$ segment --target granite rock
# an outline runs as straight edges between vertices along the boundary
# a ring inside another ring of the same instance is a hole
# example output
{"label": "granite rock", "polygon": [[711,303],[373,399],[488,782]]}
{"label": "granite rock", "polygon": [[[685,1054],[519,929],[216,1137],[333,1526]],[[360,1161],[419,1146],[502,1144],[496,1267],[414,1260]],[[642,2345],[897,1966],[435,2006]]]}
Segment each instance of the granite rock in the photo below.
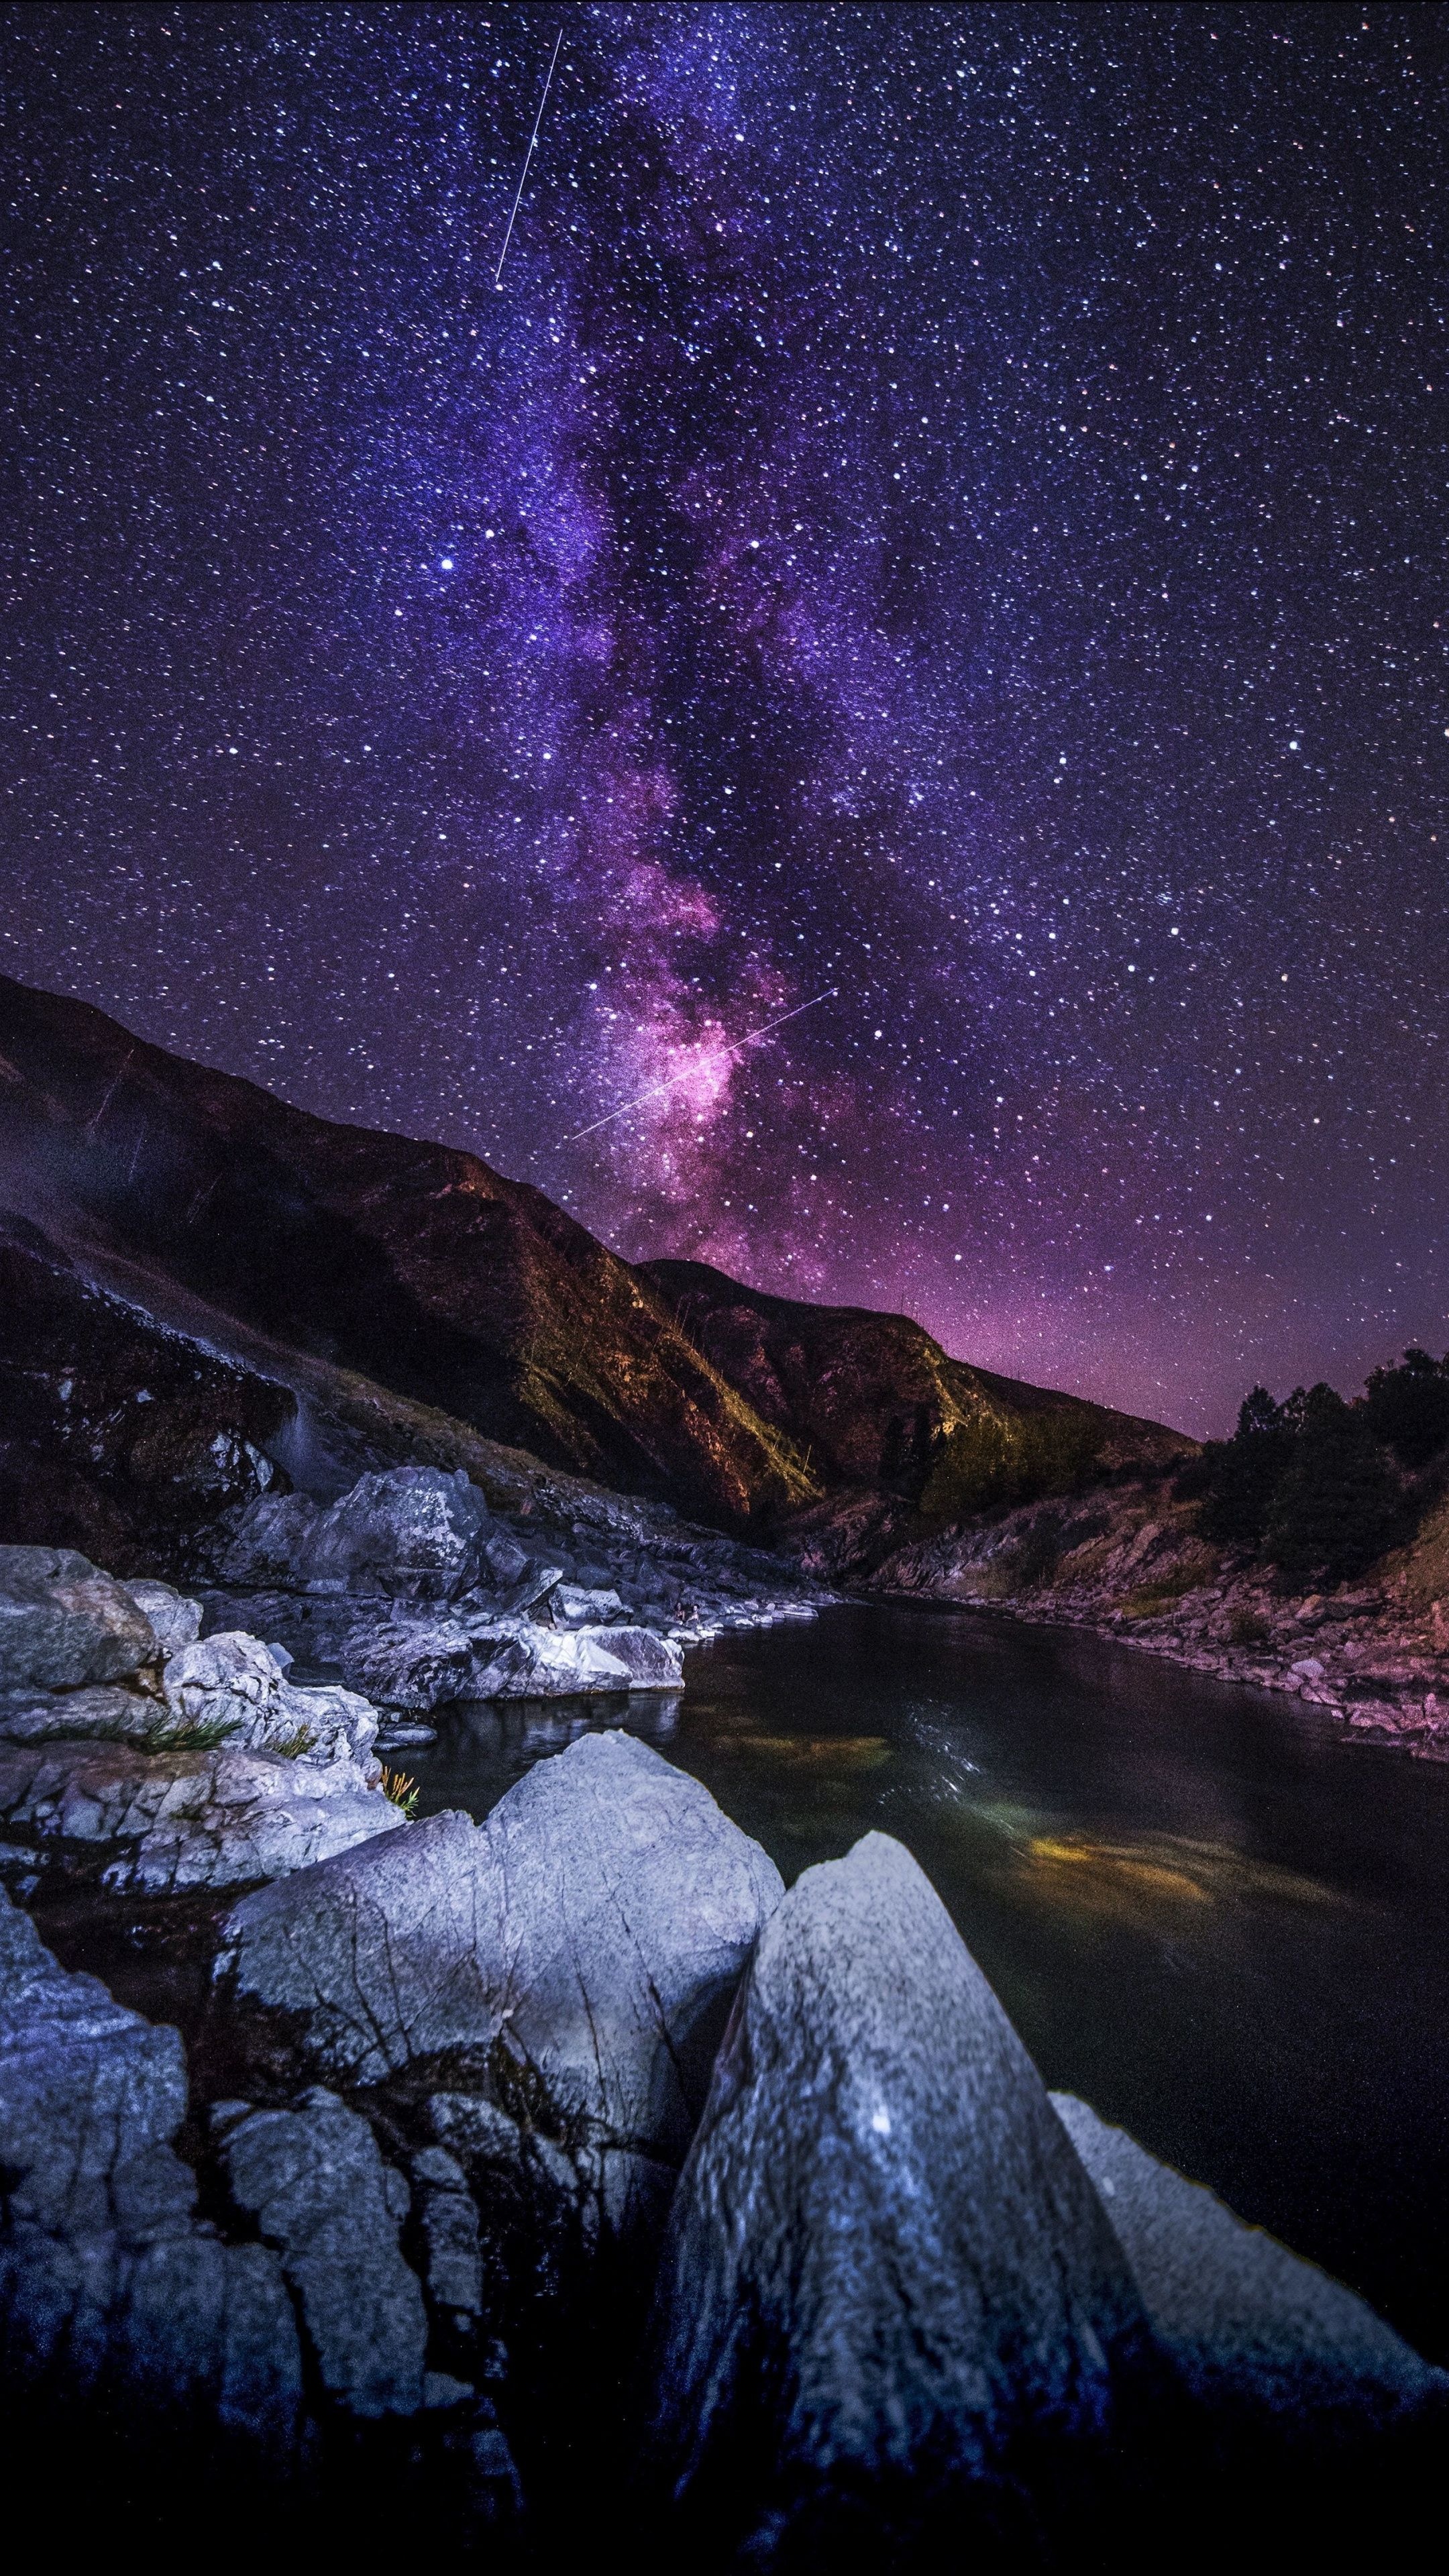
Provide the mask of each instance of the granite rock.
{"label": "granite rock", "polygon": [[1158,2344],[1170,2355],[1192,2400],[1216,2414],[1256,2416],[1281,2429],[1320,2438],[1335,2427],[1361,2431],[1434,2405],[1445,2410],[1449,2376],[1427,2364],[1354,2293],[1262,2232],[1245,2224],[1211,2192],[1154,2159],[1125,2132],[1108,2125],[1076,2097],[1055,2093],[1050,2098],[1098,2195],[1133,2273]]}
{"label": "granite rock", "polygon": [[871,1833],[843,1860],[806,1870],[764,1928],[718,2059],[708,2101],[678,2186],[660,2278],[655,2336],[654,2455],[668,2491],[717,2531],[733,2526],[749,2564],[829,2563],[862,2512],[884,2564],[913,2564],[929,2530],[1009,2541],[1022,2515],[1031,2523],[1064,2458],[1105,2455],[1123,2399],[1149,2367],[1145,2315],[1127,2264],[1026,2052],[921,1870],[897,1842]]}
{"label": "granite rock", "polygon": [[248,2439],[273,2467],[295,2437],[302,2407],[301,2357],[290,2301],[275,2256],[257,2245],[227,2245],[195,2220],[196,2180],[172,2147],[188,2103],[180,2036],[116,2004],[96,1978],[61,1971],[27,1918],[0,1895],[0,2324],[0,2354],[12,2407],[18,2391],[60,2390],[68,2421],[88,2396],[103,2397],[113,2415],[156,2434],[202,2414],[220,2436]]}
{"label": "granite rock", "polygon": [[533,2103],[534,2124],[571,2140],[623,2146],[677,2161],[688,2144],[731,1993],[782,1885],[769,1858],[724,1816],[706,1790],[631,1736],[588,1734],[517,1781],[480,1829],[459,1813],[442,1814],[241,1901],[225,1921],[219,1970],[235,1991],[305,2027],[312,2063],[364,2083],[448,2051],[472,2051],[483,2090],[501,2084]]}
{"label": "granite rock", "polygon": [[159,1659],[159,1644],[150,1623],[127,1590],[74,1550],[23,1546],[0,1546],[0,1690],[60,1690],[124,1679]]}
{"label": "granite rock", "polygon": [[423,2406],[428,2324],[421,2286],[400,2251],[400,2223],[410,2199],[404,2178],[384,2163],[370,2126],[329,2091],[311,2089],[292,2108],[251,2110],[222,2130],[220,2154],[232,2200],[255,2221],[264,2242],[275,2248],[298,2302],[307,2340],[329,2398],[354,2417],[414,2414]]}
{"label": "granite rock", "polygon": [[0,1817],[31,1836],[116,1849],[105,1871],[107,1884],[153,1895],[202,1886],[237,1887],[307,1866],[401,1826],[401,1814],[352,1759],[313,1762],[228,1747],[151,1753],[130,1744],[77,1741],[0,1746]]}

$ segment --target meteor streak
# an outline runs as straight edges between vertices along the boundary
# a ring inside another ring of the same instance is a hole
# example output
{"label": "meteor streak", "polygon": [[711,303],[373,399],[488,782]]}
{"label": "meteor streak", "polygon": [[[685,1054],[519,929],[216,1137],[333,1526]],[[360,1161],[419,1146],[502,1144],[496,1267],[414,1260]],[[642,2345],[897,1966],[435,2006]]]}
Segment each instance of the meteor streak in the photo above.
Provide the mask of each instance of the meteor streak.
{"label": "meteor streak", "polygon": [[501,273],[538,137],[543,112],[562,42],[561,27],[555,45],[526,153],[499,260],[495,273],[495,288],[501,284]]}
{"label": "meteor streak", "polygon": [[[673,1075],[633,1096],[591,1124],[560,1140],[562,1146],[578,1141],[594,1133],[634,1107],[669,1090],[690,1078],[696,1068],[687,1064]],[[729,1055],[739,1054],[746,1048],[762,1040],[783,1025],[837,992],[839,988],[831,987],[729,1045],[722,1051]]]}

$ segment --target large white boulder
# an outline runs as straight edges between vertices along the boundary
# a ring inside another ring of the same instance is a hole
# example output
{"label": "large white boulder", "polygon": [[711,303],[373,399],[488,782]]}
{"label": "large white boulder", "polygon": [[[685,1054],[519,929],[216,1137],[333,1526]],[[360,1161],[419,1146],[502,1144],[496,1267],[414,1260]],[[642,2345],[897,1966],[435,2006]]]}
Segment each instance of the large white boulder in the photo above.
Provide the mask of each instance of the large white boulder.
{"label": "large white boulder", "polygon": [[304,2043],[313,2066],[367,2084],[421,2060],[463,2052],[482,2092],[502,2088],[552,2134],[680,2159],[694,2125],[727,2006],[756,1937],[782,1891],[774,1864],[721,1811],[705,1789],[628,1735],[590,1735],[530,1770],[478,1828],[463,1814],[444,1814],[244,1899],[226,1919],[219,1968],[225,1990],[273,2010]]}
{"label": "large white boulder", "polygon": [[914,2564],[932,2529],[964,2566],[970,2547],[1026,2545],[1064,2457],[1106,2456],[1124,2394],[1151,2365],[1143,2306],[1124,2257],[1022,2044],[919,1867],[896,1841],[871,1833],[843,1860],[806,1870],[762,1931],[678,2188],[659,2282],[653,2450],[667,2489],[721,2545],[733,2531],[742,2563],[834,2564],[863,2525],[882,2564]]}

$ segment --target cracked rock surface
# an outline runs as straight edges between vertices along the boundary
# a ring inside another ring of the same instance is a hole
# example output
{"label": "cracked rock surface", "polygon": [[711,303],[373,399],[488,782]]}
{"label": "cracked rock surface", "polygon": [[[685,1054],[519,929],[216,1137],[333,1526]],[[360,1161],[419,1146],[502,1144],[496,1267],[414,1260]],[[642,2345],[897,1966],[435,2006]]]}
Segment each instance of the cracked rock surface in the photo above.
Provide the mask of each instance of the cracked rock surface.
{"label": "cracked rock surface", "polygon": [[1102,2443],[1147,2349],[1146,2315],[1126,2261],[1025,2050],[920,1868],[892,1838],[871,1833],[845,1859],[806,1870],[760,1936],[677,2193],[660,2277],[654,2374],[656,2455],[669,2488],[711,2517],[748,2512],[765,2564],[792,2525],[811,2529],[820,2548],[863,2481],[878,2488],[886,2530],[895,2507],[915,2529],[943,2490],[974,2529],[973,2494],[998,2494],[1024,2439]]}
{"label": "cracked rock surface", "polygon": [[557,2125],[678,2159],[688,2142],[730,1994],[782,1887],[773,1863],[721,1811],[707,1791],[630,1735],[588,1735],[517,1782],[480,1829],[459,1813],[444,1814],[242,1900],[225,1922],[220,1970],[231,1991],[302,2021],[317,2066],[365,2083],[448,2049],[470,2048],[523,2091],[540,2090]]}
{"label": "cracked rock surface", "polygon": [[180,2036],[117,2005],[96,1978],[59,1969],[29,1919],[0,1894],[0,2154],[5,2222],[0,2244],[0,2352],[12,2395],[62,2379],[73,2403],[89,2395],[125,2414],[166,2422],[199,2405],[218,2432],[254,2440],[274,2459],[294,2441],[302,2404],[301,2358],[291,2305],[276,2256],[259,2245],[226,2246],[194,2214],[197,2184],[171,2145],[188,2107],[186,2072]]}

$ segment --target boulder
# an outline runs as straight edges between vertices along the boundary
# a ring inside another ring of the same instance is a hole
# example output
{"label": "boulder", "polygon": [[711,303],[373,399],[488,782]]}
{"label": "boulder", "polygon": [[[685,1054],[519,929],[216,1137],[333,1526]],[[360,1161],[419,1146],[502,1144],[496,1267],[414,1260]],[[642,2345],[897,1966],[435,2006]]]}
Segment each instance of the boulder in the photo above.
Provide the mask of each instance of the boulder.
{"label": "boulder", "polygon": [[180,1648],[191,1644],[199,1634],[202,1616],[201,1604],[180,1594],[173,1586],[160,1580],[146,1578],[128,1579],[123,1587],[152,1628],[164,1657],[168,1658]]}
{"label": "boulder", "polygon": [[150,1694],[123,1684],[102,1684],[61,1692],[22,1692],[0,1705],[0,1741],[26,1743],[65,1739],[128,1740],[147,1745],[166,1724],[166,1707]]}
{"label": "boulder", "polygon": [[301,1497],[262,1497],[245,1512],[221,1564],[225,1581],[242,1584],[289,1583],[296,1586],[439,1599],[451,1597],[477,1578],[482,1549],[495,1524],[482,1496],[461,1469],[451,1474],[433,1467],[406,1465],[363,1476],[351,1490],[321,1511]]}
{"label": "boulder", "polygon": [[1141,2293],[1155,2338],[1171,2357],[1191,2398],[1222,2417],[1258,2417],[1268,2425],[1318,2438],[1336,2428],[1361,2431],[1446,2402],[1449,2376],[1427,2364],[1353,2292],[1240,2219],[1209,2191],[1156,2160],[1123,2131],[1108,2125],[1076,2097],[1055,2093],[1050,2098],[1100,2198]]}
{"label": "boulder", "polygon": [[843,1860],[806,1870],[762,1931],[674,2200],[656,2308],[652,2453],[666,2487],[716,2545],[732,2530],[749,2564],[827,2565],[863,2530],[881,2564],[934,2565],[930,2533],[964,2563],[968,2541],[1024,2547],[1052,2492],[1104,2458],[1126,2396],[1148,2361],[1145,2316],[1125,2259],[1025,2050],[924,1875],[899,1843],[871,1833]]}
{"label": "boulder", "polygon": [[411,2200],[403,2175],[384,2164],[370,2126],[329,2091],[315,2087],[290,2109],[250,2110],[222,2127],[220,2153],[231,2197],[255,2222],[265,2244],[275,2247],[300,2309],[306,2337],[328,2396],[348,2413],[361,2418],[414,2414],[423,2404],[428,2323],[421,2288],[400,2251],[400,2225]]}
{"label": "boulder", "polygon": [[682,1674],[682,1654],[669,1642],[638,1629],[605,1627],[560,1630],[522,1616],[455,1615],[444,1619],[397,1620],[355,1628],[341,1649],[344,1672],[369,1697],[387,1706],[429,1710],[458,1699],[515,1699],[679,1687]]}
{"label": "boulder", "polygon": [[84,1557],[69,1549],[0,1546],[0,1692],[32,1689],[60,1690],[121,1679],[158,1660],[159,1644],[150,1622],[127,1591]]}
{"label": "boulder", "polygon": [[319,1516],[319,1505],[303,1491],[281,1495],[270,1491],[256,1498],[241,1515],[234,1533],[220,1559],[218,1569],[226,1582],[254,1590],[276,1585],[289,1589],[305,1582],[303,1567],[305,1544]]}
{"label": "boulder", "polygon": [[459,1813],[442,1814],[241,1901],[225,1920],[218,1971],[235,1991],[286,2017],[316,2066],[364,2084],[446,2052],[470,2052],[480,2090],[501,2092],[536,2127],[573,2142],[623,2146],[678,2162],[689,2140],[729,2000],[760,1927],[779,1898],[782,1882],[768,1857],[724,1816],[706,1790],[632,1737],[610,1733],[585,1736],[517,1781],[480,1829]]}
{"label": "boulder", "polygon": [[0,1818],[32,1835],[116,1850],[105,1872],[106,1884],[152,1894],[203,1886],[236,1887],[308,1866],[401,1826],[400,1810],[370,1783],[370,1771],[349,1758],[314,1761],[231,1747],[152,1753],[130,1743],[77,1740],[0,1746]]}
{"label": "boulder", "polygon": [[554,1623],[560,1627],[573,1628],[624,1621],[628,1616],[618,1591],[612,1588],[589,1587],[560,1582],[551,1593],[549,1606]]}
{"label": "boulder", "polygon": [[602,1647],[614,1659],[625,1665],[630,1690],[677,1690],[683,1685],[683,1650],[670,1638],[638,1627],[610,1627],[602,1629],[585,1629],[576,1633]]}
{"label": "boulder", "polygon": [[304,1691],[286,1681],[286,1666],[293,1660],[241,1631],[226,1631],[181,1647],[166,1663],[163,1684],[170,1731],[184,1740],[201,1736],[259,1750],[303,1752],[324,1760],[366,1757],[377,1733],[376,1715],[364,1698],[337,1685]]}
{"label": "boulder", "polygon": [[64,1973],[41,1944],[34,1925],[0,1893],[0,2333],[9,2411],[19,2392],[55,2389],[73,2436],[77,2404],[102,2392],[110,2412],[172,2437],[201,2410],[222,2438],[243,2437],[274,2467],[295,2435],[302,2404],[301,2358],[290,2299],[275,2255],[258,2245],[229,2246],[195,2220],[196,2181],[171,2145],[186,2111],[187,2085],[180,2036],[117,2005],[94,1977]]}

